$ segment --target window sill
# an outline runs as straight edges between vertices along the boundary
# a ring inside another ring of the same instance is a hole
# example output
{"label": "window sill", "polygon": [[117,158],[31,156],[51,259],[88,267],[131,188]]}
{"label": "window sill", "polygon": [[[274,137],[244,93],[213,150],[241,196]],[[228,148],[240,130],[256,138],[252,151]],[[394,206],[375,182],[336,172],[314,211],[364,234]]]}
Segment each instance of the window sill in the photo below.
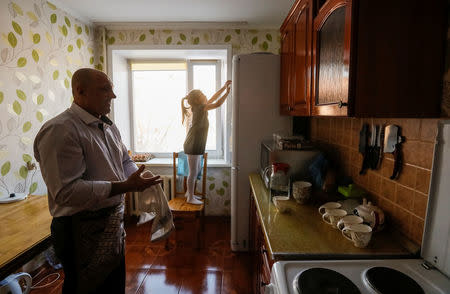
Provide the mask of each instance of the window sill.
{"label": "window sill", "polygon": [[[171,158],[154,158],[146,162],[137,162],[135,163],[139,165],[144,164],[145,166],[162,167],[169,167],[173,166],[173,159]],[[231,164],[222,159],[208,159],[208,167],[231,167]]]}

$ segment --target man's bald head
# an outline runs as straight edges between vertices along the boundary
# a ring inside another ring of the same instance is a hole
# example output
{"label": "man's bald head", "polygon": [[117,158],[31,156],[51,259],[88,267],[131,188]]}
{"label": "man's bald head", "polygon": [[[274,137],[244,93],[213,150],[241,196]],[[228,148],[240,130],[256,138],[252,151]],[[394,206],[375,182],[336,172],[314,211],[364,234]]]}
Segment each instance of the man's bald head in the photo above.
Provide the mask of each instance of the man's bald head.
{"label": "man's bald head", "polygon": [[79,69],[73,74],[71,83],[72,85],[72,92],[75,100],[77,98],[79,90],[84,89],[90,85],[95,79],[93,78],[97,75],[106,75],[102,72],[98,70],[90,68],[83,68]]}
{"label": "man's bald head", "polygon": [[112,84],[107,75],[101,71],[90,68],[80,68],[72,75],[72,91],[75,103],[95,116],[107,114],[110,110],[110,100],[116,97],[112,90]]}

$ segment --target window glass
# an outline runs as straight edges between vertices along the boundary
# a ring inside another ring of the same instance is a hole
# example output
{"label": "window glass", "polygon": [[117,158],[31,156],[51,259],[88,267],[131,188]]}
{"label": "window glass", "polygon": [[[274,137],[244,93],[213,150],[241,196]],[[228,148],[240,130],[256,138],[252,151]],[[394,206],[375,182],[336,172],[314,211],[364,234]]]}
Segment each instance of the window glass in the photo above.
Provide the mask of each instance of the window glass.
{"label": "window glass", "polygon": [[168,152],[172,152],[182,150],[185,136],[185,129],[181,123],[181,98],[186,95],[186,70],[152,70],[148,71],[132,71],[133,85],[134,132],[134,152],[151,152],[155,153]]}

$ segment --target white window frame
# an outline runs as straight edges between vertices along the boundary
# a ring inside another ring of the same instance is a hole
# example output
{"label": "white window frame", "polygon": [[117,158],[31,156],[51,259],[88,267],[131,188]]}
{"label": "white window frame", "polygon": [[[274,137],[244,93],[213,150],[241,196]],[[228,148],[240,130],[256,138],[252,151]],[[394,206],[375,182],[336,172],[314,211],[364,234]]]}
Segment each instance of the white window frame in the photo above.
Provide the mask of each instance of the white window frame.
{"label": "white window frame", "polygon": [[[120,70],[116,72],[112,60],[118,58],[123,60],[130,59],[148,60],[152,58],[145,58],[146,52],[156,52],[167,51],[173,55],[173,51],[185,52],[192,51],[195,56],[188,61],[192,62],[198,62],[195,58],[205,52],[217,52],[221,51],[223,53],[211,53],[218,54],[219,58],[210,58],[210,60],[217,60],[218,65],[218,76],[221,80],[217,79],[218,83],[217,90],[227,80],[231,79],[232,50],[231,45],[188,45],[184,46],[144,45],[138,45],[112,45],[107,47],[107,68],[109,75],[114,83],[122,84],[123,74]],[[230,94],[224,104],[216,110],[217,124],[221,124],[222,128],[218,128],[217,137],[216,152],[208,150],[209,158],[218,160],[218,163],[229,164],[231,159],[231,146],[230,148],[232,98]],[[128,115],[123,115],[114,110],[114,100],[110,117],[115,122],[115,115],[121,123],[117,125],[122,134],[122,137],[126,137],[125,144],[134,150],[134,118],[127,118]],[[129,102],[126,113],[130,113],[133,107],[132,98],[131,70],[128,67],[128,94],[122,93],[119,98]],[[167,156],[159,159],[166,160],[171,157],[171,154],[167,153]],[[157,60],[163,61],[158,55]],[[171,56],[170,60],[176,60]],[[203,59],[208,60],[208,58]]]}

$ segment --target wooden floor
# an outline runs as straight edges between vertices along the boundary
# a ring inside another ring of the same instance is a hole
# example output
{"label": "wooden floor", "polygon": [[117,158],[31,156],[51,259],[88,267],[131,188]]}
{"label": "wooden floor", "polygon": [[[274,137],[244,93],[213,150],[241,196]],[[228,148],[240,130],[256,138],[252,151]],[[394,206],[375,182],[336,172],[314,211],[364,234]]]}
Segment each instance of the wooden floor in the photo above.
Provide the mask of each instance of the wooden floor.
{"label": "wooden floor", "polygon": [[[204,249],[194,249],[196,243],[193,224],[176,222],[176,232],[170,236],[170,250],[165,250],[165,241],[153,244],[149,244],[150,229],[149,225],[136,226],[134,221],[127,221],[126,226],[126,263],[127,279],[126,294],[143,293],[161,293],[165,294],[176,293],[246,294],[251,292],[251,260],[249,254],[231,252],[230,245],[230,226],[229,219],[225,218],[208,217],[205,222]],[[45,294],[61,293],[62,280],[60,279],[51,287],[33,290],[30,294]],[[32,280],[36,283],[49,271],[48,267]]]}

